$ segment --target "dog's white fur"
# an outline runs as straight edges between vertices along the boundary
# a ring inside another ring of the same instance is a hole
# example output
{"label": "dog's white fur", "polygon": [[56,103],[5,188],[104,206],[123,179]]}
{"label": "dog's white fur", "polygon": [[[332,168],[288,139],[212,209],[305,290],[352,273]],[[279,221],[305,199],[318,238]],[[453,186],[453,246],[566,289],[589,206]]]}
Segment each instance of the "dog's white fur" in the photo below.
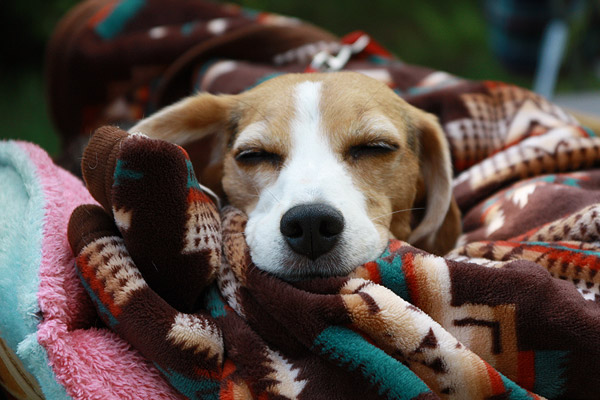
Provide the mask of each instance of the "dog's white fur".
{"label": "dog's white fur", "polygon": [[[256,265],[269,272],[290,277],[292,271],[295,275],[322,274],[344,274],[350,272],[351,268],[373,259],[383,251],[387,240],[381,240],[373,223],[367,215],[365,196],[355,187],[351,176],[342,162],[335,156],[323,132],[322,118],[320,110],[321,94],[321,82],[301,82],[294,87],[294,115],[290,125],[290,133],[292,140],[292,150],[286,163],[281,170],[275,182],[266,186],[260,194],[256,207],[250,212],[246,232],[246,238],[251,251],[252,258]],[[339,242],[333,251],[324,255],[318,266],[318,271],[314,270],[315,265],[306,258],[299,258],[288,246],[279,230],[280,220],[285,213],[294,206],[309,203],[325,203],[340,211],[344,217],[345,227]],[[343,257],[347,262],[342,263],[335,261]],[[246,136],[246,131],[239,134],[240,139]],[[255,127],[251,125],[250,129],[254,132]]]}
{"label": "dog's white fur", "polygon": [[[223,164],[223,189],[230,202],[247,213],[249,217],[245,233],[253,261],[261,269],[289,279],[315,275],[345,275],[358,265],[376,258],[384,249],[389,238],[396,237],[434,248],[448,249],[448,244],[441,246],[437,241],[453,244],[458,234],[456,208],[451,206],[451,168],[448,146],[434,118],[408,105],[379,82],[355,73],[288,75],[273,79],[243,94],[235,96],[214,96],[205,94],[183,100],[142,121],[131,130],[184,145],[212,135],[216,137],[206,170],[218,172]],[[281,218],[291,207],[309,203],[325,203],[342,213],[346,225],[335,247],[314,261],[295,253],[287,244],[280,231]],[[390,155],[354,161],[348,159],[348,148],[354,143],[377,143],[378,140],[392,142],[398,149]],[[270,166],[263,163],[252,167],[237,162],[235,155],[254,147],[281,155],[281,165]],[[427,209],[419,225],[411,229],[410,214],[403,209],[412,209],[416,200],[426,203]],[[235,118],[237,132],[226,132]],[[391,180],[391,189],[377,180]],[[212,178],[201,171],[201,180]]]}

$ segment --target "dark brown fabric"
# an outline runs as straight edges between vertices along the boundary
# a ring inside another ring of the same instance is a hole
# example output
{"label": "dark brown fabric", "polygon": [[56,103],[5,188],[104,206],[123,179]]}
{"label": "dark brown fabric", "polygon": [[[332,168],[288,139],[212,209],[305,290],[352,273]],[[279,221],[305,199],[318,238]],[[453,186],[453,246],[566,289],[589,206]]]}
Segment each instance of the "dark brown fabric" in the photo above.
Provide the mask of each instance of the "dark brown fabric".
{"label": "dark brown fabric", "polygon": [[[100,128],[92,138],[84,154],[82,165],[85,181],[91,192],[108,213],[113,214],[123,233],[123,238],[131,256],[150,286],[178,310],[191,311],[197,307],[200,296],[212,276],[211,268],[201,268],[204,263],[215,265],[220,257],[220,249],[209,244],[220,242],[219,227],[202,223],[210,216],[218,214],[204,193],[191,189],[193,173],[186,153],[159,141],[151,141],[141,137],[130,137],[124,132],[114,127]],[[183,279],[183,286],[173,284],[173,279]],[[175,165],[189,165],[190,170],[172,167]],[[195,215],[197,220],[187,221],[189,215]],[[171,182],[174,186],[166,187],[164,182]],[[163,268],[172,272],[165,274]]]}
{"label": "dark brown fabric", "polygon": [[[209,199],[202,194],[184,149],[139,135],[128,135],[120,142],[117,163],[127,169],[114,168],[110,217],[99,208],[77,210],[71,218],[69,238],[77,259],[77,268],[104,321],[156,365],[176,389],[189,398],[341,398],[541,398],[532,392],[551,398],[595,398],[598,377],[592,367],[600,354],[600,297],[598,291],[600,260],[596,235],[574,238],[565,227],[581,232],[578,224],[594,215],[599,170],[536,177],[516,184],[497,195],[504,200],[485,201],[484,208],[521,204],[526,211],[538,188],[557,190],[556,197],[582,196],[579,192],[562,189],[579,186],[589,192],[586,208],[553,223],[560,227],[556,232],[565,235],[558,242],[541,242],[548,223],[514,239],[470,241],[442,259],[394,240],[378,259],[359,267],[347,277],[316,278],[294,283],[285,282],[254,267],[243,234],[247,217],[231,207],[212,213]],[[170,261],[180,258],[187,235],[173,235],[182,245],[169,245],[165,237],[193,221],[192,227],[215,226],[220,236],[201,229],[209,247],[221,246],[223,256],[218,263],[210,263],[210,253],[199,251],[196,267],[203,271],[196,281],[201,293],[187,292],[191,279]],[[177,311],[167,294],[174,288],[184,288],[195,307],[186,312]],[[149,198],[162,192],[188,191],[188,197],[176,200],[187,205],[165,210],[165,203]],[[144,228],[160,214],[173,214],[178,209],[183,218],[169,217],[153,232],[164,244],[148,239]],[[508,206],[500,227],[517,227],[521,215]],[[174,178],[185,172],[188,178],[145,180],[146,192],[136,192],[136,187],[156,171]],[[132,216],[129,224],[124,223],[121,207],[126,204]],[[120,232],[105,228],[113,219]],[[144,249],[148,260],[134,254]],[[164,279],[158,284],[151,282],[160,276]],[[150,259],[156,271],[145,265]],[[468,230],[461,241],[472,235]],[[96,135],[112,133],[100,130]]]}
{"label": "dark brown fabric", "polygon": [[[81,165],[81,169],[87,172],[84,174],[86,183],[89,189],[94,191],[92,194],[107,212],[111,212],[111,193],[112,183],[120,142],[127,136],[125,132],[114,126],[110,126],[100,128],[99,133],[93,137],[83,154]],[[106,162],[100,162],[100,160],[106,160]]]}
{"label": "dark brown fabric", "polygon": [[[327,32],[296,20],[266,13],[259,13],[232,5],[193,0],[178,0],[167,2],[156,0],[134,0],[118,2],[114,0],[86,0],[73,9],[58,25],[49,43],[46,56],[46,78],[48,102],[51,116],[63,139],[63,148],[65,152],[78,136],[87,136],[103,124],[129,125],[147,114],[192,92],[193,88],[190,75],[200,60],[207,60],[213,57],[233,57],[258,61],[269,62],[274,55],[299,46],[319,41],[334,41],[335,37]],[[70,157],[64,156],[65,163]]]}

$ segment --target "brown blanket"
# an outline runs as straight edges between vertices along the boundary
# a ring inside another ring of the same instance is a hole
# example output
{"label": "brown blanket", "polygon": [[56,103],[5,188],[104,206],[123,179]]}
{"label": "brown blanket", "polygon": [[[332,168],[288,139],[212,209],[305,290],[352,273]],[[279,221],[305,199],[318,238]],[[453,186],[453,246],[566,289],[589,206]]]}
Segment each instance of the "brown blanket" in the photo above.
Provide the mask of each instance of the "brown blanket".
{"label": "brown blanket", "polygon": [[72,216],[68,234],[81,278],[105,322],[155,364],[174,387],[189,398],[346,398],[536,398],[529,390],[550,398],[596,398],[599,378],[594,369],[600,352],[600,308],[598,300],[598,259],[596,207],[600,177],[599,170],[541,176],[516,183],[470,210],[465,220],[469,231],[460,240],[466,243],[445,258],[436,257],[398,241],[392,241],[380,258],[357,268],[350,276],[311,280],[290,284],[258,270],[252,264],[243,235],[246,217],[234,209],[225,208],[220,215],[211,200],[200,190],[187,154],[180,147],[107,127],[96,133],[83,157],[84,175],[91,193],[104,206],[81,206]]}
{"label": "brown blanket", "polygon": [[[600,275],[599,214],[600,180],[600,140],[556,106],[525,90],[496,82],[469,82],[441,72],[403,64],[373,43],[345,66],[385,81],[409,102],[438,116],[451,146],[456,178],[454,193],[463,214],[464,234],[455,250],[443,258],[429,255],[402,242],[392,241],[379,259],[358,267],[351,276],[287,283],[253,268],[243,238],[244,216],[228,207],[219,213],[197,185],[190,161],[179,147],[128,135],[114,128],[101,130],[87,149],[93,149],[94,159],[83,166],[88,188],[105,209],[83,207],[73,215],[69,234],[81,277],[105,322],[146,356],[182,394],[190,398],[345,398],[535,398],[534,393],[550,398],[599,398],[600,376],[596,371],[600,354]],[[88,83],[95,91],[82,92],[73,115],[86,115],[88,122],[131,122],[141,115],[140,109],[163,105],[196,89],[234,94],[279,73],[307,70],[312,55],[336,40],[322,31],[304,25],[201,3],[214,13],[203,14],[195,27],[206,34],[194,50],[155,74],[135,75],[148,64],[142,55],[120,60],[112,71],[99,68],[120,57],[114,49],[145,41],[139,34],[167,24],[158,4],[148,0],[138,11],[147,16],[136,19],[136,12],[124,13],[129,21],[107,38],[101,22],[114,15],[107,11],[86,37],[105,46],[105,58],[94,67],[111,77]],[[186,29],[182,18],[171,21],[162,38],[176,41]],[[227,13],[227,22],[209,24],[217,13]],[[248,27],[240,28],[229,21],[239,17]],[[277,21],[276,27],[263,23]]]}

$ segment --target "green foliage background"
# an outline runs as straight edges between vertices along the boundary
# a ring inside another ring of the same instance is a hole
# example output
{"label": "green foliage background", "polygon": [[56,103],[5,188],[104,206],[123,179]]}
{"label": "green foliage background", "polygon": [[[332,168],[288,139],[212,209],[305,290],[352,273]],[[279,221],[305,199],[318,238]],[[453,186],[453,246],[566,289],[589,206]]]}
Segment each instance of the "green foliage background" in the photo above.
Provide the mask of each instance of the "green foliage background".
{"label": "green foliage background", "polygon": [[[511,82],[527,87],[531,86],[531,77],[515,75],[504,69],[493,55],[488,43],[488,33],[482,2],[475,0],[426,0],[418,1],[396,0],[325,0],[316,1],[295,0],[233,0],[242,6],[299,17],[340,35],[359,29],[367,32],[407,63],[424,65],[472,79],[491,79]],[[45,44],[57,22],[77,1],[71,0],[2,0],[0,4],[0,40],[2,51],[0,58],[0,138],[18,138],[39,143],[52,154],[57,154],[60,145],[46,112],[42,71]]]}

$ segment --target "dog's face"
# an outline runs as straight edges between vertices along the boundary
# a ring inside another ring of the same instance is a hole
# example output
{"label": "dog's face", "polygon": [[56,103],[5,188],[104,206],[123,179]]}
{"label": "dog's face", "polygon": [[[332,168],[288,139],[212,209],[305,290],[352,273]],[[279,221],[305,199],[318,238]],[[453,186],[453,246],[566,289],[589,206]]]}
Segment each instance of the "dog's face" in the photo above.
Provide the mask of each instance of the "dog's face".
{"label": "dog's face", "polygon": [[[245,233],[253,261],[261,269],[291,280],[312,276],[345,275],[357,266],[378,257],[391,237],[419,242],[426,246],[442,239],[452,245],[458,234],[457,218],[448,218],[448,213],[456,210],[451,204],[449,154],[442,133],[434,118],[410,106],[383,84],[360,74],[346,72],[330,74],[293,74],[274,78],[245,93],[235,96],[201,95],[184,100],[144,120],[131,130],[185,145],[206,137],[211,137],[210,145],[205,141],[201,158],[190,151],[193,162],[199,164],[201,180],[220,193],[220,183],[229,203],[249,215]],[[419,224],[414,230],[410,223],[414,208],[421,208],[416,202],[428,204]],[[451,229],[439,229],[450,223]]]}

